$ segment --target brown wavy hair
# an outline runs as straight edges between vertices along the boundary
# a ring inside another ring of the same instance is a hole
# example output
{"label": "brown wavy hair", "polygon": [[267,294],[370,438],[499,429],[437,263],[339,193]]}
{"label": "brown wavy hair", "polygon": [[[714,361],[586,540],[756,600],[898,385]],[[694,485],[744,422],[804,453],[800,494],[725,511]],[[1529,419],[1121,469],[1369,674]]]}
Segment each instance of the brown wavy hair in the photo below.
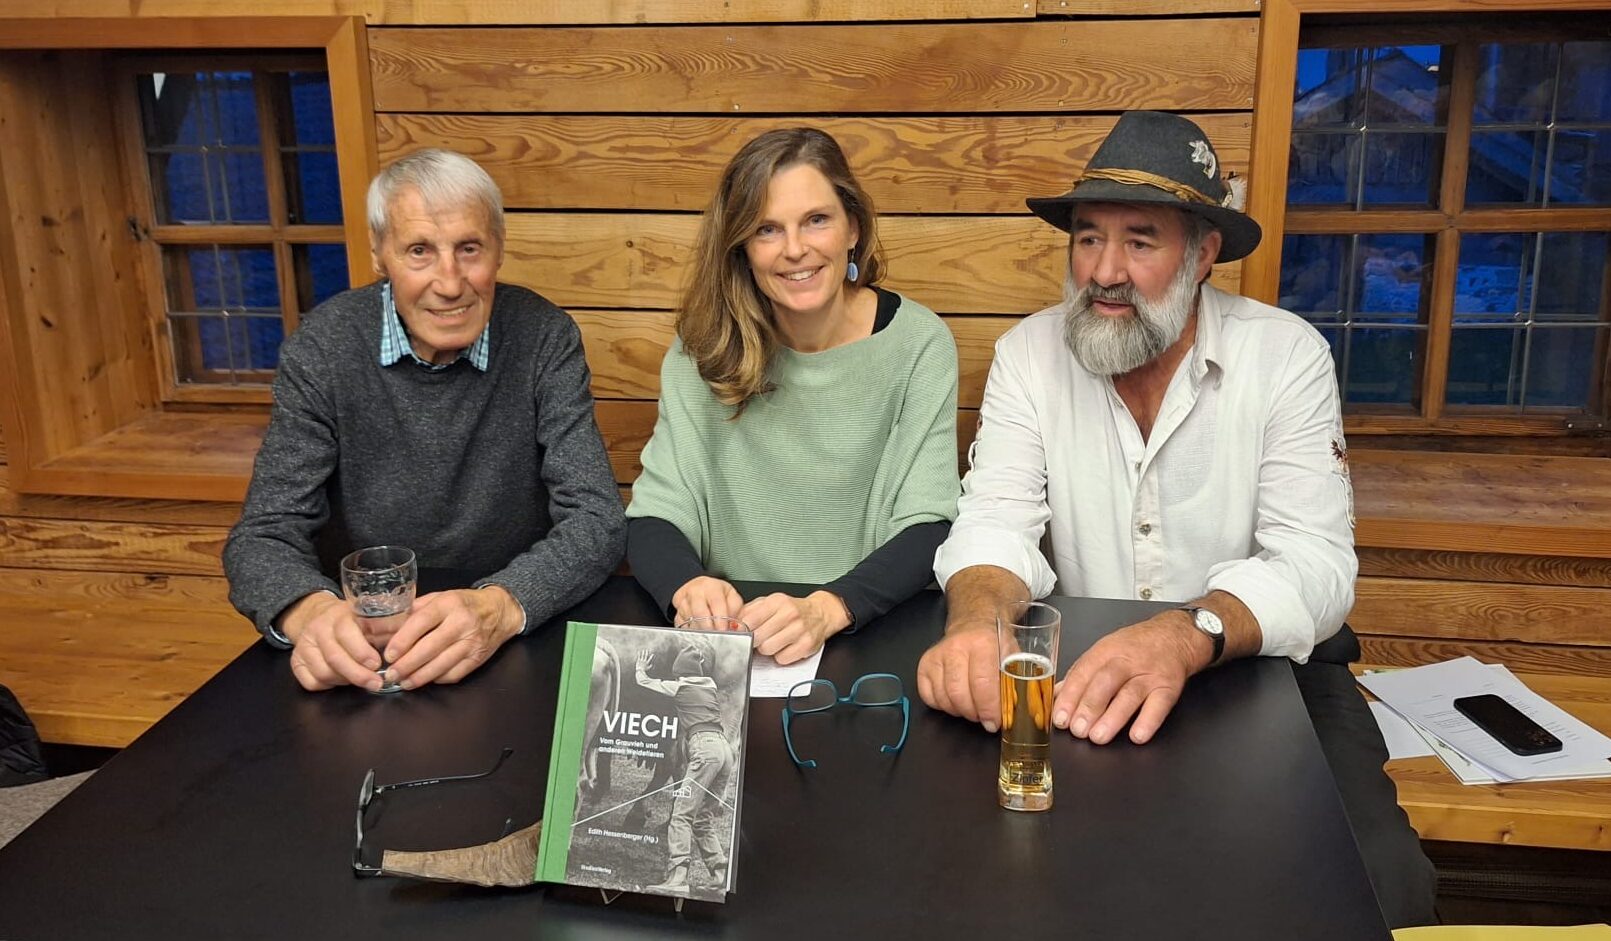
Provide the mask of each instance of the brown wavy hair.
{"label": "brown wavy hair", "polygon": [[771,390],[770,368],[780,343],[770,304],[754,280],[744,248],[764,214],[770,181],[777,172],[799,165],[810,165],[827,177],[848,216],[855,220],[860,234],[850,259],[859,267],[858,286],[870,286],[882,279],[884,267],[877,239],[875,212],[870,198],[857,182],[839,145],[829,134],[813,128],[799,127],[765,132],[747,143],[725,167],[716,193],[703,218],[695,249],[694,263],[684,287],[676,327],[684,347],[719,401],[734,407],[736,418],[751,398]]}

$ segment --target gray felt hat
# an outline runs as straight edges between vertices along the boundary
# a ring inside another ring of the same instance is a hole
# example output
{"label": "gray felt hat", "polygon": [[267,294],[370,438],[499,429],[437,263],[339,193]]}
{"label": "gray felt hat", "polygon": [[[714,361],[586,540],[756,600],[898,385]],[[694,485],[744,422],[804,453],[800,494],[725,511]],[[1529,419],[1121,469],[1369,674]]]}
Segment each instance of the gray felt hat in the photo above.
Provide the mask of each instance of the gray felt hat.
{"label": "gray felt hat", "polygon": [[1123,114],[1069,191],[1061,196],[1026,199],[1029,210],[1063,231],[1071,231],[1073,206],[1083,202],[1107,202],[1173,206],[1207,219],[1222,233],[1222,245],[1216,261],[1225,262],[1243,258],[1257,247],[1262,235],[1260,225],[1233,205],[1232,190],[1219,171],[1218,157],[1203,131],[1191,120],[1168,112],[1134,111]]}

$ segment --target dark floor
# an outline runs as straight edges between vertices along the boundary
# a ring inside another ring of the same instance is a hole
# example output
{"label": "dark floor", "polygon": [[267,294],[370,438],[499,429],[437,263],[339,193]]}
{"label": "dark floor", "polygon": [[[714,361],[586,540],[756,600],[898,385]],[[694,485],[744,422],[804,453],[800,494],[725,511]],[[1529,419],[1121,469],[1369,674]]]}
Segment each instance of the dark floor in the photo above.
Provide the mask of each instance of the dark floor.
{"label": "dark floor", "polygon": [[118,753],[119,749],[48,743],[42,743],[42,750],[47,769],[55,778],[90,770],[97,769],[109,759]]}
{"label": "dark floor", "polygon": [[1445,924],[1572,925],[1611,922],[1611,853],[1426,841],[1424,845],[1439,874],[1438,912]]}

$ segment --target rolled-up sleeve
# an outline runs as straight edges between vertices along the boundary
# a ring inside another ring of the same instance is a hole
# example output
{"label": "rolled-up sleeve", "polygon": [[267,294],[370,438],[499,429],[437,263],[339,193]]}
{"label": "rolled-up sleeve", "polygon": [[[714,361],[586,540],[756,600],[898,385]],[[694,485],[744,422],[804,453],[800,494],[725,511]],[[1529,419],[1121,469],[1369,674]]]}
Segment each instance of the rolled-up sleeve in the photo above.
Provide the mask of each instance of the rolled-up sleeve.
{"label": "rolled-up sleeve", "polygon": [[1026,332],[1014,329],[997,342],[981,408],[978,433],[969,451],[970,469],[963,481],[957,519],[935,556],[935,576],[942,589],[956,572],[975,565],[994,565],[1016,574],[1037,598],[1052,593],[1057,577],[1038,546],[1050,516],[1046,495],[1046,455],[1031,389]]}
{"label": "rolled-up sleeve", "polygon": [[1357,563],[1353,542],[1352,497],[1333,362],[1328,350],[1317,340],[1301,347],[1272,392],[1272,411],[1267,423],[1258,480],[1258,506],[1254,539],[1259,551],[1253,557],[1217,563],[1208,572],[1207,589],[1226,591],[1241,600],[1257,619],[1262,632],[1261,656],[1283,656],[1305,663],[1315,644],[1336,633],[1352,606]]}

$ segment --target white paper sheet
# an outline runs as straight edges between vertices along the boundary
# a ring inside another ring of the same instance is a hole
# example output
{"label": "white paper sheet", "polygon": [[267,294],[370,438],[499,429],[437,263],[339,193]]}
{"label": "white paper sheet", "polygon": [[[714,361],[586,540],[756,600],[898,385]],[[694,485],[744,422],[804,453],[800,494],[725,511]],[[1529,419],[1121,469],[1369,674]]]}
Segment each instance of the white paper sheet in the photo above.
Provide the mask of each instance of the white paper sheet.
{"label": "white paper sheet", "polygon": [[[1611,739],[1539,696],[1502,666],[1489,667],[1468,656],[1422,667],[1360,676],[1358,681],[1396,712],[1451,747],[1496,781],[1611,776]],[[1564,748],[1555,753],[1533,756],[1516,756],[1456,710],[1451,703],[1455,698],[1488,693],[1501,695],[1535,721],[1561,739]]]}
{"label": "white paper sheet", "polygon": [[1411,723],[1382,702],[1370,702],[1369,705],[1381,731],[1391,759],[1423,757],[1434,755],[1433,749]]}
{"label": "white paper sheet", "polygon": [[795,684],[816,678],[823,649],[819,648],[817,652],[802,660],[780,666],[773,657],[756,654],[752,655],[750,679],[750,698],[784,698]]}

